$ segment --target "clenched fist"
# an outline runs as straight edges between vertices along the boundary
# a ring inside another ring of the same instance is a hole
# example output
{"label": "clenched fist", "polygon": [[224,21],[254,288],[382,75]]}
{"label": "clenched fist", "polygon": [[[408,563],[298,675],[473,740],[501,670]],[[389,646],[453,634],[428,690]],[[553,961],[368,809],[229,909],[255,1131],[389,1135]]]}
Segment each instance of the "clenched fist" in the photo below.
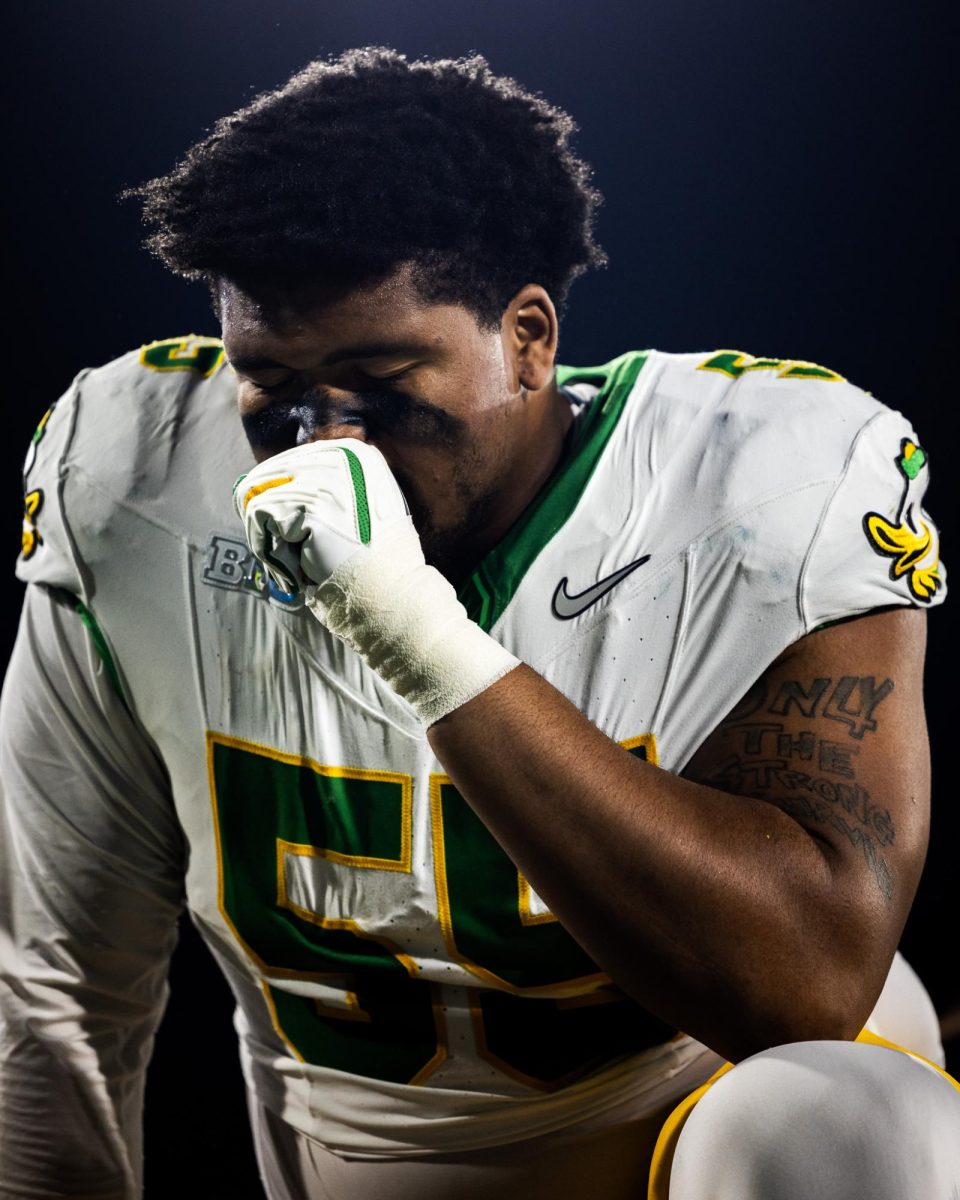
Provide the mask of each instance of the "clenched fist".
{"label": "clenched fist", "polygon": [[350,645],[410,705],[427,726],[473,697],[518,665],[518,660],[468,618],[450,583],[427,563],[400,489],[380,451],[354,438],[313,442],[282,453],[262,463],[237,482],[233,492],[250,547],[278,587],[288,593],[302,592],[309,609],[330,631]]}

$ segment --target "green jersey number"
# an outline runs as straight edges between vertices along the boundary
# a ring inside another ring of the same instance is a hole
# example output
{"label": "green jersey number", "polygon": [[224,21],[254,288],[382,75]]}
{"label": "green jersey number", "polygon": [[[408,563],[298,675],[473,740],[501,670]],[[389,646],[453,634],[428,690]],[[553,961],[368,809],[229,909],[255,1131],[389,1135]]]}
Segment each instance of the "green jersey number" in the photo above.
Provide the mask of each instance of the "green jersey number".
{"label": "green jersey number", "polygon": [[763,371],[774,371],[779,378],[803,378],[816,379],[831,382],[844,382],[843,377],[833,371],[818,364],[802,360],[784,360],[776,358],[759,358],[736,350],[723,350],[715,353],[698,365],[697,369],[721,373],[735,379],[748,372]]}
{"label": "green jersey number", "polygon": [[140,348],[139,363],[150,370],[161,372],[180,371],[192,371],[204,379],[212,377],[224,362],[223,343],[217,338],[191,334],[185,337],[152,342]]}
{"label": "green jersey number", "polygon": [[[309,1063],[402,1084],[423,1084],[447,1055],[439,985],[422,978],[417,960],[387,936],[364,929],[364,907],[370,895],[403,895],[390,887],[388,872],[411,876],[409,896],[417,895],[412,873],[412,778],[390,772],[328,766],[218,734],[209,734],[210,778],[218,843],[221,913],[259,970],[274,1026],[293,1054]],[[433,850],[438,916],[448,957],[476,977],[478,986],[469,989],[478,1053],[497,1068],[529,1085],[547,1090],[562,1086],[600,1064],[668,1040],[673,1031],[617,991],[550,912],[534,910],[529,885],[464,799],[443,775],[430,778]],[[656,758],[652,736],[623,743],[637,756]],[[295,871],[297,858],[322,859],[333,865],[329,871]],[[397,926],[412,920],[401,900],[397,902]],[[424,921],[433,919],[432,897]]]}

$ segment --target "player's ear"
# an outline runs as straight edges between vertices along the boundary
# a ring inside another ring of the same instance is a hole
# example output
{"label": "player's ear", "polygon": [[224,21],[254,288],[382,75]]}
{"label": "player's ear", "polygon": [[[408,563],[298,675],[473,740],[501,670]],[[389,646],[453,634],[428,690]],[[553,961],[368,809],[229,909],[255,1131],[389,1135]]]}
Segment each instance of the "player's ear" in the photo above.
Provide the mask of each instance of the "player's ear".
{"label": "player's ear", "polygon": [[552,378],[558,335],[558,321],[555,308],[549,295],[541,285],[527,284],[517,293],[505,310],[501,325],[501,336],[507,361],[513,367],[514,387],[535,391],[547,386]]}

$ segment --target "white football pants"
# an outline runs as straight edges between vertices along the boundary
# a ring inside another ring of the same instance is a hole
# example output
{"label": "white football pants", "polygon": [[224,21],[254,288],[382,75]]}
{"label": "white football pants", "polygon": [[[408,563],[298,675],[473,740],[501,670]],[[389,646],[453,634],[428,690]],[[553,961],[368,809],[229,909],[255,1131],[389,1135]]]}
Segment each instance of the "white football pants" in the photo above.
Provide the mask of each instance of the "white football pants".
{"label": "white football pants", "polygon": [[[777,1047],[747,1059],[716,1081],[693,1109],[680,1134],[670,1174],[669,1200],[960,1200],[960,1092],[942,1075],[906,1054],[880,1046],[839,1042],[806,1042]],[[268,1200],[646,1200],[649,1165],[660,1128],[676,1101],[654,1116],[637,1121],[625,1107],[609,1128],[561,1131],[519,1143],[468,1153],[378,1161],[343,1159],[301,1135],[250,1096],[250,1111],[258,1160]],[[898,953],[868,1028],[930,1059],[942,1062],[935,1013],[920,981]]]}
{"label": "white football pants", "polygon": [[[670,1177],[669,1200],[956,1200],[960,1195],[960,1092],[943,1076],[905,1053],[875,1045],[825,1041],[789,1044],[751,1057],[719,1079],[693,1109],[680,1135]],[[533,1200],[645,1200],[647,1170],[659,1123],[665,1115],[574,1138],[558,1135],[476,1152],[380,1162],[344,1160],[295,1132],[263,1108],[253,1112],[256,1145],[269,1200]]]}
{"label": "white football pants", "polygon": [[519,1142],[467,1152],[444,1153],[429,1157],[378,1160],[344,1159],[297,1132],[254,1099],[249,1100],[256,1152],[267,1200],[645,1200],[648,1168],[661,1125],[672,1105],[650,1119],[617,1124],[591,1133],[572,1134],[568,1129]]}
{"label": "white football pants", "polygon": [[958,1200],[960,1196],[960,1090],[944,1076],[903,1052],[876,1045],[823,1041],[791,1044],[767,1050],[744,1061],[713,1084],[692,1111],[680,1135],[670,1175],[669,1200]]}

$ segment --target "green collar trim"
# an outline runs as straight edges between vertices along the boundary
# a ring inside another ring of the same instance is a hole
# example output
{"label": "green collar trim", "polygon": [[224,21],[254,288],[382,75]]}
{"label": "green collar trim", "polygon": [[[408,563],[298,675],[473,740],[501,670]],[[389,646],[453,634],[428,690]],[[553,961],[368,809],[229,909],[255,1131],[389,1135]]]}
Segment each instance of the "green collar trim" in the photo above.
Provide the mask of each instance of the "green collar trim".
{"label": "green collar trim", "polygon": [[557,386],[587,383],[599,386],[600,390],[581,418],[567,458],[501,541],[490,550],[458,592],[470,618],[488,632],[506,609],[526,573],[541,551],[572,515],[620,418],[626,401],[648,356],[648,352],[629,352],[601,366],[592,368],[555,367]]}

